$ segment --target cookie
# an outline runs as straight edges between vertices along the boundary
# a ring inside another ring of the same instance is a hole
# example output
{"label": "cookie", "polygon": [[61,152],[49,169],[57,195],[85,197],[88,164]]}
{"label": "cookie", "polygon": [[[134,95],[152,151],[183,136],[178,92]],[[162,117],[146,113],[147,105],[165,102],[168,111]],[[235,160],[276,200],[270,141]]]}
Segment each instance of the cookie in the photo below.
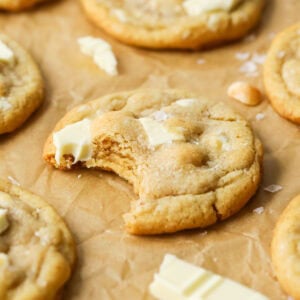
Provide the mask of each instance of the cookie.
{"label": "cookie", "polygon": [[43,2],[47,1],[45,0],[0,0],[0,10],[3,10],[12,12],[16,12],[20,11],[25,10],[32,7],[37,4]]}
{"label": "cookie", "polygon": [[174,90],[141,90],[110,95],[77,107],[68,113],[57,125],[45,144],[44,159],[52,165],[63,170],[72,169],[76,167],[97,168],[115,172],[132,184],[139,199],[132,202],[131,211],[124,216],[127,231],[133,234],[150,234],[169,233],[192,228],[205,227],[227,218],[240,210],[256,191],[261,177],[262,145],[255,137],[248,123],[224,104],[215,104],[187,92]]}
{"label": "cookie", "polygon": [[146,1],[134,0],[129,1],[109,0],[81,0],[83,8],[88,18],[96,25],[120,41],[130,45],[156,49],[166,48],[189,49],[197,49],[214,45],[238,39],[246,34],[257,24],[262,12],[264,4],[264,0],[209,0],[150,0]]}
{"label": "cookie", "polygon": [[267,95],[273,107],[279,115],[293,122],[300,124],[300,45],[300,23],[299,23],[285,30],[278,35],[273,42],[268,52],[264,67],[264,82]]}
{"label": "cookie", "polygon": [[299,244],[300,238],[299,234],[300,230],[300,194],[292,200],[281,215],[276,225],[273,235],[271,249],[273,266],[277,277],[280,284],[287,294],[293,297],[295,300],[300,299],[300,285],[299,287],[300,277],[299,269],[300,263],[300,251]]}
{"label": "cookie", "polygon": [[32,299],[39,300],[49,300],[56,299],[63,285],[69,279],[75,260],[75,248],[73,239],[68,229],[63,221],[53,208],[48,205],[43,199],[24,190],[15,185],[0,180],[0,299],[7,300]]}
{"label": "cookie", "polygon": [[42,76],[36,64],[28,53],[19,45],[14,41],[4,35],[0,34],[0,134],[11,132],[21,126],[38,107],[42,102],[44,93]]}

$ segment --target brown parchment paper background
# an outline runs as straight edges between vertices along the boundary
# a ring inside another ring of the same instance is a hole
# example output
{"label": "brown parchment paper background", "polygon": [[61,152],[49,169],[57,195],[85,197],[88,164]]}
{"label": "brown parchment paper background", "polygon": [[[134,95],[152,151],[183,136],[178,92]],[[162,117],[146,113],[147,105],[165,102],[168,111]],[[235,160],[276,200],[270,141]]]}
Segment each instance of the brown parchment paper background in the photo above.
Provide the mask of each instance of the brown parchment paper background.
{"label": "brown parchment paper background", "polygon": [[[300,174],[300,138],[299,127],[280,118],[265,99],[260,106],[249,108],[227,98],[226,93],[227,85],[236,80],[247,80],[262,88],[262,77],[248,78],[238,71],[242,63],[235,58],[236,51],[265,54],[275,33],[300,20],[300,0],[284,0],[269,1],[261,24],[255,32],[254,40],[242,41],[205,52],[188,52],[170,51],[158,52],[132,48],[119,43],[88,23],[76,0],[64,0],[40,6],[30,11],[18,14],[0,13],[0,28],[30,51],[41,67],[46,83],[47,93],[45,103],[24,126],[14,133],[0,137],[0,177],[6,179],[10,176],[17,180],[22,186],[42,196],[52,204],[65,219],[73,232],[77,244],[78,260],[74,275],[65,289],[64,299],[77,300],[128,299],[133,300],[152,299],[148,292],[148,286],[159,266],[165,253],[172,253],[186,260],[238,281],[263,293],[273,299],[287,299],[274,278],[270,261],[270,244],[273,227],[279,215],[291,198],[300,192],[299,180]],[[57,121],[72,107],[109,93],[145,87],[184,88],[205,96],[213,101],[225,101],[250,121],[265,147],[264,178],[258,193],[241,212],[234,217],[205,231],[197,230],[159,237],[137,237],[126,234],[123,229],[122,214],[129,210],[129,202],[136,197],[130,185],[113,174],[95,171],[83,171],[62,172],[47,166],[41,158],[43,144]],[[110,77],[98,69],[91,60],[80,52],[76,39],[88,35],[99,36],[110,42],[118,59],[120,76]],[[274,194],[267,193],[262,188],[271,184],[281,184],[284,190]],[[260,215],[253,213],[253,208],[265,207],[264,213]],[[255,115],[261,112],[265,113],[265,119],[257,122]],[[201,58],[207,62],[202,65],[196,63]]]}

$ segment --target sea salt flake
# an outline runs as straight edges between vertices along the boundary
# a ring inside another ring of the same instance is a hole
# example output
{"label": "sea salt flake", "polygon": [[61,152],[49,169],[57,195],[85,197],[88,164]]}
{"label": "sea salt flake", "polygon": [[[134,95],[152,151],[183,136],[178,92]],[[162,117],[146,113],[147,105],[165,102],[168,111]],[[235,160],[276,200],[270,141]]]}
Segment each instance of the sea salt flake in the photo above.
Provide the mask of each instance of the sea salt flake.
{"label": "sea salt flake", "polygon": [[7,100],[8,99],[4,97],[0,97],[0,110],[5,111],[6,111],[12,108],[12,104]]}
{"label": "sea salt flake", "polygon": [[170,116],[163,111],[161,110],[159,111],[157,111],[153,113],[153,116],[155,120],[160,121],[164,121],[168,119],[169,117]]}
{"label": "sea salt flake", "polygon": [[128,19],[124,10],[120,9],[114,9],[111,11],[114,16],[120,21],[124,23],[125,23],[129,20]]}
{"label": "sea salt flake", "polygon": [[206,61],[205,59],[201,59],[201,58],[197,60],[197,64],[201,65],[207,62]]}
{"label": "sea salt flake", "polygon": [[263,54],[254,53],[252,57],[251,61],[255,62],[257,64],[263,64],[266,58],[266,56],[267,55]]}
{"label": "sea salt flake", "polygon": [[264,211],[264,207],[259,207],[255,209],[254,208],[253,213],[261,215],[259,214],[262,214]]}
{"label": "sea salt flake", "polygon": [[13,184],[19,186],[20,186],[20,183],[15,179],[11,176],[8,176],[8,180]]}
{"label": "sea salt flake", "polygon": [[235,58],[242,61],[246,60],[250,58],[250,53],[248,52],[238,52],[235,54]]}
{"label": "sea salt flake", "polygon": [[255,116],[256,120],[258,120],[259,121],[264,119],[265,117],[266,116],[262,113],[260,113],[256,114],[256,118]]}
{"label": "sea salt flake", "polygon": [[277,58],[281,59],[284,58],[286,54],[285,51],[281,51],[277,52],[277,56],[276,54]]}
{"label": "sea salt flake", "polygon": [[281,190],[282,190],[283,187],[279,185],[273,184],[270,185],[263,189],[266,191],[271,193],[275,193]]}
{"label": "sea salt flake", "polygon": [[248,61],[246,62],[241,66],[239,70],[243,73],[255,73],[257,70],[257,66],[255,62],[251,61]]}

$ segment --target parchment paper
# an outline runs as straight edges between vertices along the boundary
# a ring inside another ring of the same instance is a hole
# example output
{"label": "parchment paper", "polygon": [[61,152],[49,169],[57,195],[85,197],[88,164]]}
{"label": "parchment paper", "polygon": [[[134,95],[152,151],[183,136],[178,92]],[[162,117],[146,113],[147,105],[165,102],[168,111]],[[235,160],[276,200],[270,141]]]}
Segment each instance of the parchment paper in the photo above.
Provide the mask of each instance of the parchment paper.
{"label": "parchment paper", "polygon": [[[64,299],[75,300],[129,299],[133,300],[152,299],[148,292],[148,286],[159,266],[165,253],[172,253],[181,258],[238,281],[263,293],[273,299],[287,299],[274,277],[270,261],[270,243],[274,225],[279,215],[291,198],[300,192],[299,180],[300,168],[300,135],[298,127],[279,117],[265,99],[260,106],[250,108],[227,98],[226,91],[229,84],[237,80],[246,80],[262,88],[261,71],[257,77],[247,77],[238,70],[243,63],[235,58],[236,52],[245,52],[265,54],[275,33],[299,20],[300,0],[269,1],[261,24],[249,39],[205,52],[153,51],[137,49],[119,43],[91,25],[84,16],[77,1],[66,0],[40,6],[28,12],[17,14],[0,14],[1,30],[18,41],[29,50],[40,65],[46,82],[47,92],[45,103],[24,126],[14,133],[0,137],[0,177],[6,179],[10,176],[16,180],[24,187],[46,198],[66,220],[76,238],[78,259],[74,275],[65,289]],[[129,202],[136,197],[133,192],[131,186],[114,174],[96,171],[80,171],[64,172],[55,170],[44,163],[41,157],[43,144],[57,121],[72,107],[108,93],[144,87],[183,88],[193,91],[214,101],[225,101],[250,121],[265,147],[264,178],[258,193],[241,212],[227,221],[206,230],[195,230],[161,237],[137,237],[126,234],[123,229],[122,214],[129,210]],[[110,42],[118,59],[120,76],[110,77],[96,67],[91,60],[80,52],[76,39],[85,35],[99,36]],[[266,192],[262,189],[271,184],[280,184],[284,190],[273,194]],[[265,119],[258,121],[255,117],[257,113],[265,113]],[[252,211],[258,207],[264,207],[263,214],[256,214]],[[197,64],[198,59],[205,59],[205,64]]]}

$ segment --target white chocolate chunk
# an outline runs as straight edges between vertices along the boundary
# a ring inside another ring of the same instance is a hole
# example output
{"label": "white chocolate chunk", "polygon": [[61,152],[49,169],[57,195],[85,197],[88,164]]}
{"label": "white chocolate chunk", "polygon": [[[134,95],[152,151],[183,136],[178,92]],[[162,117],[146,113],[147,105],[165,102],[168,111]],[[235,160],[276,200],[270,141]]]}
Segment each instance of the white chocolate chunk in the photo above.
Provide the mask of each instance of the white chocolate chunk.
{"label": "white chocolate chunk", "polygon": [[12,108],[12,104],[7,100],[8,99],[4,97],[0,97],[0,111],[6,111]]}
{"label": "white chocolate chunk", "polygon": [[183,141],[186,139],[185,138],[182,132],[169,131],[167,127],[166,127],[161,123],[157,121],[150,118],[140,118],[139,120],[143,127],[148,137],[150,145],[153,146],[157,146],[162,144],[171,143],[174,141]]}
{"label": "white chocolate chunk", "polygon": [[74,158],[73,164],[79,161],[86,161],[90,159],[92,155],[92,139],[90,130],[91,122],[89,119],[82,119],[84,120],[68,125],[61,130],[53,134],[53,142],[56,148],[55,159],[58,165],[61,161],[61,158],[65,155],[72,155]]}
{"label": "white chocolate chunk", "polygon": [[191,16],[195,16],[200,15],[204,13],[219,10],[227,11],[229,12],[230,11],[237,5],[242,1],[240,0],[185,0],[183,3],[183,7],[187,13],[187,14]]}
{"label": "white chocolate chunk", "polygon": [[8,63],[13,63],[14,61],[14,54],[12,50],[4,43],[0,40],[0,61]]}
{"label": "white chocolate chunk", "polygon": [[4,232],[6,231],[9,226],[9,223],[7,217],[7,211],[8,213],[7,209],[4,209],[0,208],[0,235]]}
{"label": "white chocolate chunk", "polygon": [[218,300],[222,299],[239,300],[267,300],[268,298],[255,291],[229,279],[222,277],[204,269],[193,265],[179,259],[173,255],[167,254],[160,268],[159,273],[155,274],[154,279],[150,286],[150,291],[153,296],[161,300],[167,300],[171,299],[176,300]]}
{"label": "white chocolate chunk", "polygon": [[191,98],[186,98],[188,99],[181,99],[176,101],[176,104],[183,107],[188,107],[194,104],[196,100]]}
{"label": "white chocolate chunk", "polygon": [[110,45],[105,41],[99,38],[95,38],[87,36],[88,37],[83,37],[78,39],[79,46],[82,53],[89,56],[93,57],[93,59],[96,65],[110,75],[113,76],[118,74],[117,67],[117,61],[115,56]]}

